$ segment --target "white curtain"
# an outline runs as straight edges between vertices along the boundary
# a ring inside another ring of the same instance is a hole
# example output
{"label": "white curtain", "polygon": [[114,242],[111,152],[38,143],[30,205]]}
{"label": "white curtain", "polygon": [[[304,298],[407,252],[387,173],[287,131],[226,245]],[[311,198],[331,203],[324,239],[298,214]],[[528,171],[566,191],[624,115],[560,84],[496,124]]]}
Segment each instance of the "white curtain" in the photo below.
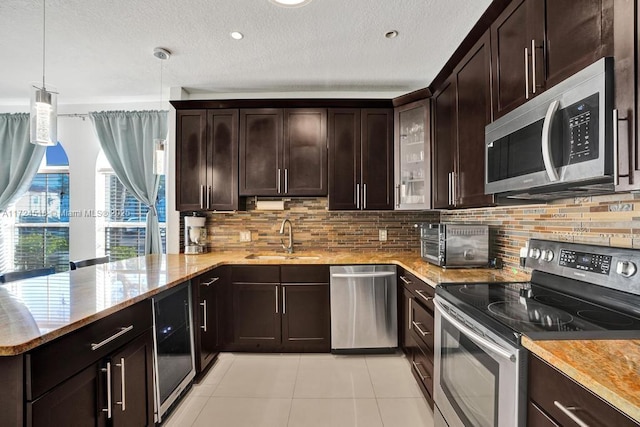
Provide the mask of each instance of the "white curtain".
{"label": "white curtain", "polygon": [[102,148],[116,175],[128,191],[142,203],[148,206],[149,210],[146,217],[145,254],[162,253],[162,244],[156,206],[160,177],[154,174],[153,168],[154,150],[154,139],[166,139],[168,131],[168,116],[167,111],[113,111],[109,112],[90,112],[89,115],[93,123]]}
{"label": "white curtain", "polygon": [[10,205],[26,192],[38,170],[46,150],[45,146],[31,144],[29,139],[30,125],[28,112],[17,114],[0,114],[0,212],[4,212]]}

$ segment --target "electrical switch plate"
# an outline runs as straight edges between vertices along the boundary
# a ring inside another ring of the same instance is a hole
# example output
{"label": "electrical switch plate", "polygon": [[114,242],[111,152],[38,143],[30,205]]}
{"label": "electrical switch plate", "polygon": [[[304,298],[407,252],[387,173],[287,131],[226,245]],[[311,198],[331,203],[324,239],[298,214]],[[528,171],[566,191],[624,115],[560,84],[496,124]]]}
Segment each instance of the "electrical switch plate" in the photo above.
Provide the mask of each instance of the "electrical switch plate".
{"label": "electrical switch plate", "polygon": [[240,242],[250,242],[251,240],[251,232],[249,231],[240,231]]}
{"label": "electrical switch plate", "polygon": [[383,241],[381,242],[387,241],[387,230],[385,229],[379,229],[379,241]]}

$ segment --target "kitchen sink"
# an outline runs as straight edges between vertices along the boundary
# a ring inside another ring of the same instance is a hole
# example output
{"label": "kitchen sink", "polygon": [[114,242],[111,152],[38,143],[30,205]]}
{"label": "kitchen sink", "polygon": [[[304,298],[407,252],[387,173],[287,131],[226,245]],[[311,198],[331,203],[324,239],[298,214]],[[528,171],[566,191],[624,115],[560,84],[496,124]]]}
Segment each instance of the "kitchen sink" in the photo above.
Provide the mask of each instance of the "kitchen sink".
{"label": "kitchen sink", "polygon": [[318,256],[311,256],[289,255],[268,255],[254,254],[250,254],[245,257],[245,259],[268,260],[316,260],[321,258]]}

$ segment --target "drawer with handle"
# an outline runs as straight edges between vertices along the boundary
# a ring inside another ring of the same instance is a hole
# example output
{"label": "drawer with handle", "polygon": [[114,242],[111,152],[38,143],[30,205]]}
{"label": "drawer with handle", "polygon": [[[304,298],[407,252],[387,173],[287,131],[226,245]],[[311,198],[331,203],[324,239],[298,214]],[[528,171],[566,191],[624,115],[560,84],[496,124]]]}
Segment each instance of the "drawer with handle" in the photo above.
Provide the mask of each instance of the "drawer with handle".
{"label": "drawer with handle", "polygon": [[431,359],[433,359],[434,339],[434,319],[432,313],[414,300],[414,301],[411,305],[411,315],[410,320],[412,328],[411,328],[415,341]]}
{"label": "drawer with handle", "polygon": [[532,355],[529,359],[529,403],[538,411],[529,411],[527,426],[534,427],[552,425],[567,427],[597,427],[614,426],[619,427],[638,426],[638,424],[594,394],[540,359]]}
{"label": "drawer with handle", "polygon": [[433,304],[433,300],[435,293],[434,289],[429,285],[404,269],[399,276],[400,282],[416,296],[416,300],[433,312],[434,308]]}
{"label": "drawer with handle", "polygon": [[152,327],[152,308],[150,300],[145,300],[126,308],[39,347],[26,354],[25,359],[25,373],[26,387],[25,392],[27,400],[33,400],[56,385],[93,363],[99,360]]}
{"label": "drawer with handle", "polygon": [[430,356],[424,352],[422,347],[418,345],[412,352],[412,368],[414,375],[428,392],[429,396],[433,397],[433,368],[432,355]]}

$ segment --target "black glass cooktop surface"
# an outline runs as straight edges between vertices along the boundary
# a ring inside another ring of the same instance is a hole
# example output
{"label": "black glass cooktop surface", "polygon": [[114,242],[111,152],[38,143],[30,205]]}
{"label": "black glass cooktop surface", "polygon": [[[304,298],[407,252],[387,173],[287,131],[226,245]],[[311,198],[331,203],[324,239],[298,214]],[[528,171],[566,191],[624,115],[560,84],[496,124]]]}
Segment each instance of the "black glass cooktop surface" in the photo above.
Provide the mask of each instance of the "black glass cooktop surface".
{"label": "black glass cooktop surface", "polygon": [[532,283],[473,283],[463,284],[451,283],[439,285],[436,293],[467,313],[482,319],[498,322],[513,331],[539,339],[601,338],[615,337],[617,331],[621,331],[621,337],[640,337],[640,317],[625,313],[570,295]]}

